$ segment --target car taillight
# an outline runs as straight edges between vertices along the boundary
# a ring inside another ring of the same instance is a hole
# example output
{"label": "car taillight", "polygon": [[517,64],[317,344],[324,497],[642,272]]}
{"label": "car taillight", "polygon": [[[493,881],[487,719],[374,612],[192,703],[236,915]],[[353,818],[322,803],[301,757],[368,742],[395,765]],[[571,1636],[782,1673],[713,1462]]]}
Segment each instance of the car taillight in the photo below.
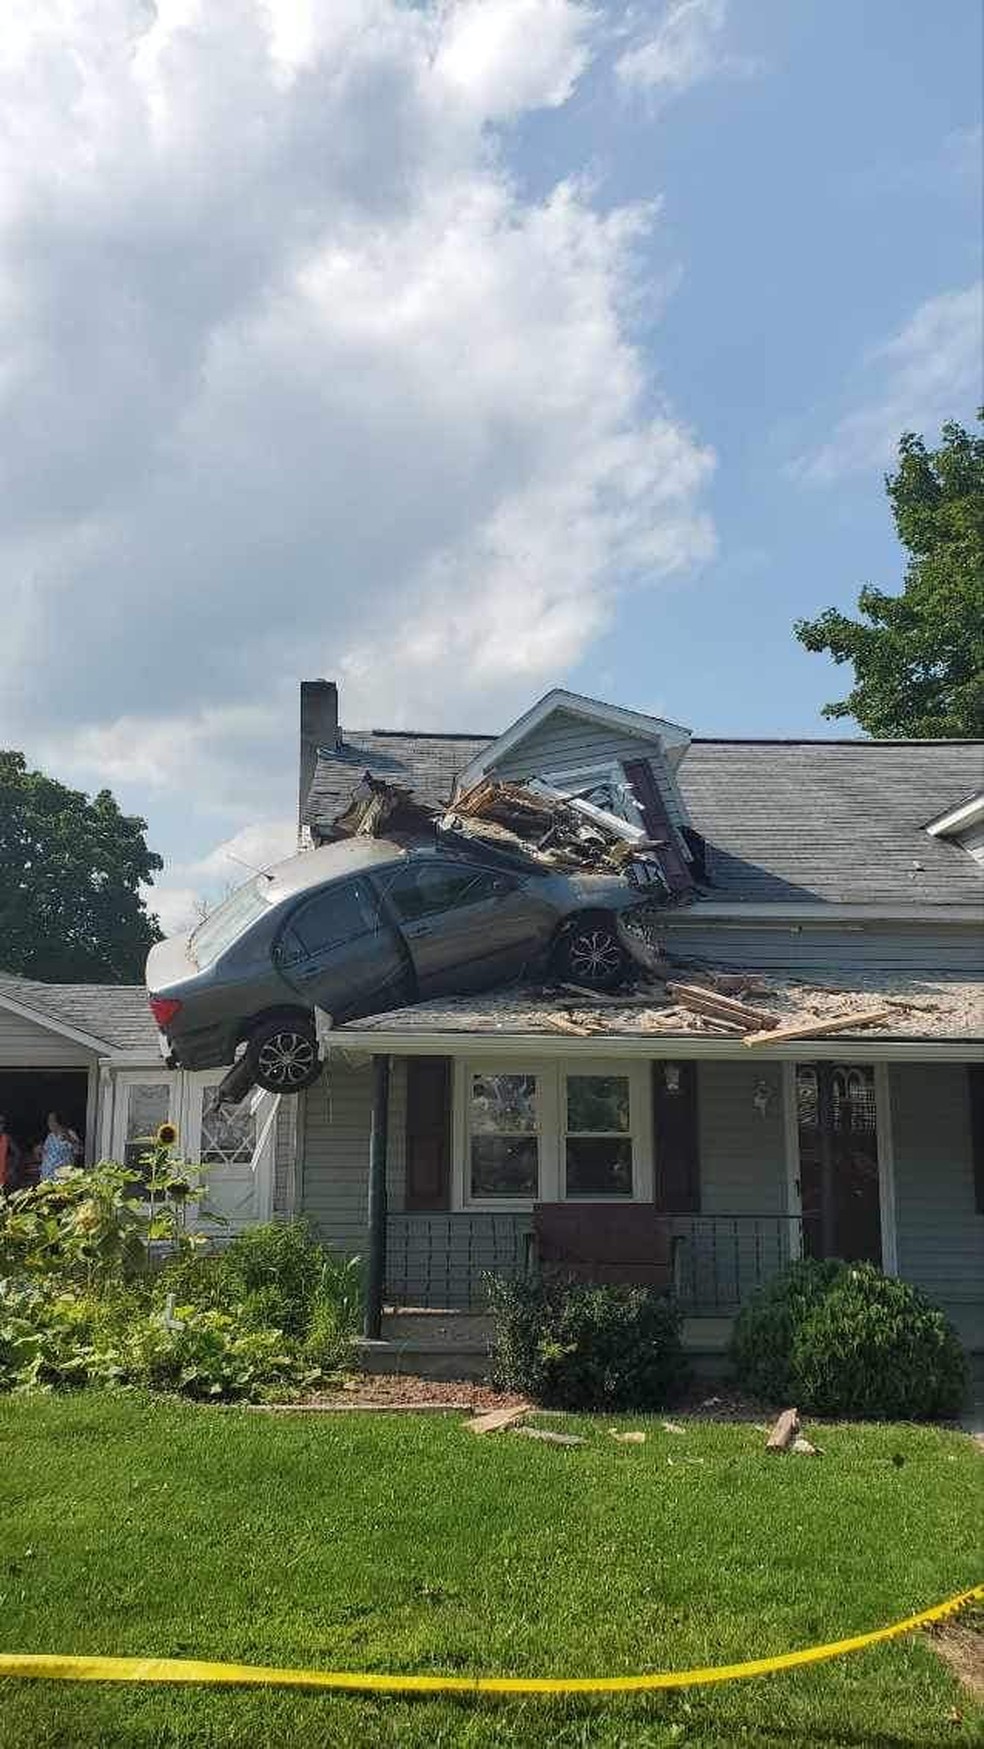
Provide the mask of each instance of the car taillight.
{"label": "car taillight", "polygon": [[164,1029],[179,1011],[182,1005],[179,1000],[157,996],[151,996],[149,1000],[150,1007],[156,1023],[160,1029]]}

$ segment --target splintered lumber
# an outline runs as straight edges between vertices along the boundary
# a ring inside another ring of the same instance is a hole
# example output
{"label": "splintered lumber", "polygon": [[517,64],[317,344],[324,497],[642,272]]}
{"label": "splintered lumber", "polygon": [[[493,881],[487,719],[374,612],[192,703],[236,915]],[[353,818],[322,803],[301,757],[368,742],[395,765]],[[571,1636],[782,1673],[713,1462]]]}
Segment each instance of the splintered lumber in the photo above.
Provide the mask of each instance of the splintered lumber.
{"label": "splintered lumber", "polygon": [[573,1036],[584,1037],[590,1036],[594,1029],[588,1026],[578,1024],[562,1015],[544,1015],[541,1022],[550,1030]]}
{"label": "splintered lumber", "polygon": [[822,1037],[828,1034],[854,1030],[890,1020],[892,1016],[890,1009],[883,1007],[878,1009],[849,1013],[780,1027],[774,1030],[747,1034],[742,1041],[745,1046],[752,1047],[792,1039]]}
{"label": "splintered lumber", "polygon": [[781,1413],[774,1424],[767,1440],[765,1450],[770,1451],[786,1451],[792,1444],[801,1431],[797,1408],[790,1408]]}
{"label": "splintered lumber", "polygon": [[517,1426],[513,1430],[516,1434],[546,1443],[570,1447],[575,1446],[584,1446],[587,1442],[583,1436],[560,1433],[527,1426]]}
{"label": "splintered lumber", "polygon": [[478,1415],[463,1424],[473,1434],[482,1435],[497,1432],[519,1420],[529,1412],[531,1405],[525,1403],[517,1406],[489,1411]]}
{"label": "splintered lumber", "polygon": [[772,1013],[758,1009],[712,989],[675,982],[667,982],[667,990],[682,1005],[713,1018],[736,1022],[744,1028],[753,1027],[761,1030],[775,1028],[778,1024],[777,1017]]}

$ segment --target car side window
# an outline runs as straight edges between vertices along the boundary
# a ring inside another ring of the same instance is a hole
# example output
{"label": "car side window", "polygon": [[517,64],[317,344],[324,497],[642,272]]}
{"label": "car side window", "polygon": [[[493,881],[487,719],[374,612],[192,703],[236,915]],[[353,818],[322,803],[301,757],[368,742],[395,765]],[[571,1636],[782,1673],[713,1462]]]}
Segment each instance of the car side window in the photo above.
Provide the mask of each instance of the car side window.
{"label": "car side window", "polygon": [[306,958],[362,936],[378,927],[378,910],[366,882],[351,880],[331,886],[304,904],[292,915],[281,939],[280,958],[290,961]]}
{"label": "car side window", "polygon": [[398,872],[386,886],[386,892],[401,921],[409,922],[487,900],[515,890],[519,883],[518,878],[507,873],[474,867],[455,866],[434,861],[414,864]]}

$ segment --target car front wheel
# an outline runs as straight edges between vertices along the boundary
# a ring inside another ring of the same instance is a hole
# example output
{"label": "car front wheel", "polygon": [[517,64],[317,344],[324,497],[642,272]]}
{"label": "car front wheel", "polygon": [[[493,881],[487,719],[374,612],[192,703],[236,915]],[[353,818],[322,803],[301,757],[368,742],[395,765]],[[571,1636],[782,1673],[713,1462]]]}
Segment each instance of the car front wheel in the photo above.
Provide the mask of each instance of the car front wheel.
{"label": "car front wheel", "polygon": [[281,1093],[296,1093],[313,1084],[321,1073],[321,1064],[314,1027],[299,1018],[274,1018],[261,1024],[248,1039],[246,1055],[256,1083],[266,1091]]}
{"label": "car front wheel", "polygon": [[615,923],[610,917],[597,914],[587,914],[574,919],[559,943],[555,956],[555,967],[565,980],[596,989],[611,989],[624,979],[628,965],[628,957],[619,937]]}

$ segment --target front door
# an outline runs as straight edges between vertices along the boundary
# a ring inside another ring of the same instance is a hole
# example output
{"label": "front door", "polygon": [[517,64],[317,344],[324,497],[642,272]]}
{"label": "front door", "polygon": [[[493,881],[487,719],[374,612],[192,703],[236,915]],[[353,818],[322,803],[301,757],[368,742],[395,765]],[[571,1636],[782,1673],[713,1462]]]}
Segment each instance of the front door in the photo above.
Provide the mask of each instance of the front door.
{"label": "front door", "polygon": [[882,1262],[879,1169],[876,1100],[873,1069],[863,1065],[824,1062],[796,1065],[801,1207],[804,1255],[816,1258],[838,1257],[850,1261]]}

